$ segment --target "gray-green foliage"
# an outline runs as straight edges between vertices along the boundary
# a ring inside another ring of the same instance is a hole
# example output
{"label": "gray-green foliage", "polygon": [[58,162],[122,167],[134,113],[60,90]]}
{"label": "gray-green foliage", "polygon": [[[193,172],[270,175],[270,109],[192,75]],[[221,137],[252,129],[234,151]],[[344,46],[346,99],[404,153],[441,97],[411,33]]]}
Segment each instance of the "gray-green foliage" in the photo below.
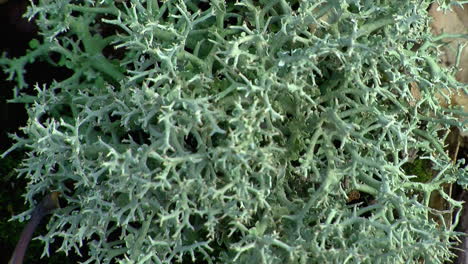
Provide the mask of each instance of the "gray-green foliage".
{"label": "gray-green foliage", "polygon": [[[19,173],[30,180],[26,197],[31,203],[34,196],[54,189],[62,192],[68,206],[57,211],[49,224],[49,233],[41,239],[47,243],[62,237],[61,251],[76,250],[84,244],[90,247],[88,263],[193,263],[315,263],[418,263],[441,263],[449,257],[455,232],[442,213],[428,207],[430,192],[439,191],[448,202],[450,211],[460,207],[460,203],[450,199],[441,186],[458,180],[466,182],[466,171],[453,165],[443,147],[444,130],[449,126],[463,126],[453,115],[461,111],[441,108],[433,95],[444,88],[465,89],[436,64],[436,46],[440,44],[431,36],[426,9],[431,1],[373,1],[369,0],[291,1],[282,0],[238,1],[167,0],[163,1],[116,0],[41,0],[27,11],[27,17],[35,17],[42,39],[32,43],[32,49],[23,59],[1,59],[12,79],[18,80],[15,101],[30,103],[29,120],[17,145],[29,147],[29,155]],[[50,63],[69,68],[73,72],[67,79],[36,88],[36,96],[24,96],[23,66],[34,59],[48,59]],[[415,182],[401,167],[412,159],[411,153],[431,161],[438,174],[429,182]],[[357,189],[366,199],[358,204],[348,204],[347,193]],[[410,90],[413,84],[420,88],[422,99],[414,98]],[[429,216],[429,212],[439,217],[439,225]]]}

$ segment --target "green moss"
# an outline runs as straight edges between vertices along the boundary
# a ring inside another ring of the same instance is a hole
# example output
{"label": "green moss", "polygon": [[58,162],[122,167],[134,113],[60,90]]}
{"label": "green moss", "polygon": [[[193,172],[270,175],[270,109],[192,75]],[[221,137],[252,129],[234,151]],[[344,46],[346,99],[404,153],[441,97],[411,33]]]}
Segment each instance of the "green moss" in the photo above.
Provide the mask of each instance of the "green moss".
{"label": "green moss", "polygon": [[404,165],[402,167],[407,175],[414,175],[418,177],[412,179],[412,181],[419,182],[427,182],[432,179],[432,174],[431,163],[429,160],[421,159],[417,159],[410,163],[407,163]]}

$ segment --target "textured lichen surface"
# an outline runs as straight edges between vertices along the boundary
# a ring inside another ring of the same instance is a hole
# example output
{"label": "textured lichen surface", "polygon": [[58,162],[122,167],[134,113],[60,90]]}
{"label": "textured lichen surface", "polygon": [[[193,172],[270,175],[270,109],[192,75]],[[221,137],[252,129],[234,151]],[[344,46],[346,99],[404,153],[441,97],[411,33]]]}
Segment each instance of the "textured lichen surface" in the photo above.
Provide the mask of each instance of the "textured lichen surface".
{"label": "textured lichen surface", "polygon": [[[29,200],[52,189],[62,192],[67,205],[56,212],[49,225],[49,233],[41,238],[47,245],[54,239],[64,239],[60,251],[76,250],[84,244],[89,245],[89,263],[389,263],[440,263],[449,258],[455,232],[442,213],[429,207],[430,192],[440,192],[454,211],[462,206],[443,191],[442,184],[457,182],[466,183],[467,172],[451,161],[443,147],[447,126],[465,126],[455,117],[463,111],[440,107],[433,94],[447,87],[463,93],[466,88],[454,80],[449,71],[439,68],[436,58],[438,41],[429,33],[427,9],[431,1],[364,1],[354,0],[320,1],[183,1],[103,0],[99,1],[41,0],[29,9],[27,15],[36,19],[42,38],[31,43],[31,50],[24,58],[0,60],[12,79],[18,80],[15,101],[29,103],[29,120],[17,145],[29,148],[28,156],[19,172],[30,181],[26,196]],[[35,95],[24,95],[23,66],[37,58],[72,70],[71,77],[47,86],[38,84]],[[417,181],[401,167],[416,158],[429,162],[437,175],[428,181]],[[419,87],[422,96],[414,98],[411,87]],[[357,193],[363,198],[352,202],[349,193]]]}

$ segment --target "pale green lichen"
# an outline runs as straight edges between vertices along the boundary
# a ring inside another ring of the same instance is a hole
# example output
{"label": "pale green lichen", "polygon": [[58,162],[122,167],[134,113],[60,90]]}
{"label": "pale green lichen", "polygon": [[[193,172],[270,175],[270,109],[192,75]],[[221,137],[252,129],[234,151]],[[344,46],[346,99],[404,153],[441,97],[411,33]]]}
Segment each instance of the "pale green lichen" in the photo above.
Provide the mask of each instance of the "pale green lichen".
{"label": "pale green lichen", "polygon": [[[89,245],[89,263],[177,263],[392,263],[441,263],[452,255],[450,251],[456,232],[446,226],[439,226],[429,218],[429,195],[443,184],[466,180],[466,171],[454,166],[442,147],[443,138],[440,133],[450,125],[463,126],[450,111],[439,106],[433,94],[443,88],[466,89],[435,64],[436,50],[432,48],[426,9],[431,1],[366,1],[352,0],[330,1],[185,1],[43,0],[29,8],[27,15],[35,18],[43,38],[24,58],[1,60],[11,78],[18,81],[15,101],[30,102],[28,123],[24,128],[25,138],[17,138],[19,146],[26,146],[31,150],[19,173],[30,180],[27,199],[51,189],[62,191],[69,206],[57,211],[49,226],[50,232],[42,238],[47,244],[56,238],[64,238],[60,251],[76,250],[84,244]],[[47,86],[38,86],[36,96],[22,96],[25,87],[23,66],[30,60],[47,57],[53,53],[60,57],[59,63],[73,71],[70,77]],[[402,168],[414,150],[430,162],[439,173],[432,181],[414,183]],[[367,203],[347,204],[347,192],[355,190],[374,198]],[[416,104],[409,87],[415,82],[422,91],[422,98]],[[405,195],[412,192],[422,193],[423,200]],[[462,206],[458,202],[448,199],[453,209]],[[415,49],[420,43],[425,49]]]}

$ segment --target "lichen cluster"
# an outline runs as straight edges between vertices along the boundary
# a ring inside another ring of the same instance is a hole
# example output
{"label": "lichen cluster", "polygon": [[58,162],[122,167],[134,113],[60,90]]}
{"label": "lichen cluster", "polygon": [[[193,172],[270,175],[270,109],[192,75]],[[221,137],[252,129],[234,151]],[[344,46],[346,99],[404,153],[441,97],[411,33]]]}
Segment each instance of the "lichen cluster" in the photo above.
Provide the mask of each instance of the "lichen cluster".
{"label": "lichen cluster", "polygon": [[[434,96],[439,90],[449,88],[462,93],[464,88],[436,63],[437,50],[428,27],[427,9],[431,1],[379,1],[357,0],[318,1],[273,0],[269,1],[171,0],[162,1],[66,0],[41,0],[28,9],[27,16],[35,18],[42,39],[32,42],[30,53],[21,58],[0,60],[12,79],[18,80],[15,101],[29,103],[29,120],[16,146],[25,146],[30,150],[19,173],[30,181],[26,197],[31,203],[34,196],[54,189],[62,192],[67,205],[56,212],[49,225],[49,233],[41,238],[47,244],[59,238],[63,240],[60,250],[67,252],[88,245],[89,263],[420,263],[442,263],[453,254],[449,251],[456,233],[440,212],[429,207],[430,192],[440,192],[453,211],[462,206],[443,191],[442,184],[466,181],[467,172],[451,161],[443,147],[443,139],[449,126],[463,126],[454,116],[460,110],[441,108]],[[34,95],[25,95],[24,65],[38,58],[70,70],[70,77],[48,85],[37,85]],[[433,170],[439,172],[432,180],[417,181],[401,167],[414,159],[414,155],[430,162]],[[411,91],[416,85],[422,95],[416,99]],[[352,192],[361,194],[355,202],[347,196]],[[442,219],[436,223],[429,213]]]}

